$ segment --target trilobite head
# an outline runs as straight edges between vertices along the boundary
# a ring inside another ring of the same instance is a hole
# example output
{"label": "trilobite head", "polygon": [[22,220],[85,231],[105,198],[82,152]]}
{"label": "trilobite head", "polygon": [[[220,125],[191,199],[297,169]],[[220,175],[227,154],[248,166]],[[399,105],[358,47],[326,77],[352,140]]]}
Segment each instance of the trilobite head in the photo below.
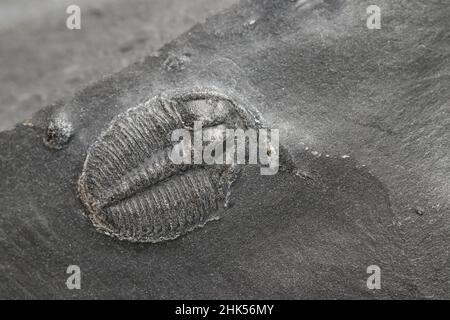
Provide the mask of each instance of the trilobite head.
{"label": "trilobite head", "polygon": [[238,166],[230,165],[177,164],[172,161],[170,155],[174,145],[170,136],[174,130],[182,128],[192,130],[195,121],[202,121],[205,134],[213,135],[225,127],[245,129],[257,125],[258,121],[248,110],[237,105],[231,100],[220,95],[208,93],[196,93],[169,97],[155,97],[117,116],[89,149],[79,184],[80,198],[86,208],[86,213],[96,228],[103,233],[125,240],[137,242],[156,242],[175,238],[221,216],[230,186],[239,176],[240,170]]}

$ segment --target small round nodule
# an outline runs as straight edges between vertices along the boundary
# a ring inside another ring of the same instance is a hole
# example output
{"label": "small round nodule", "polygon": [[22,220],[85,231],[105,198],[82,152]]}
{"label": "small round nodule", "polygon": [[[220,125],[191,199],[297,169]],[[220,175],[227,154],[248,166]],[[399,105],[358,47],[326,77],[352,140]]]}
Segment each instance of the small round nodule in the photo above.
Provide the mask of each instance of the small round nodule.
{"label": "small round nodule", "polygon": [[69,122],[63,118],[57,118],[51,120],[49,124],[44,138],[44,142],[47,147],[51,149],[60,150],[64,148],[70,140],[73,134],[73,128],[70,122]]}

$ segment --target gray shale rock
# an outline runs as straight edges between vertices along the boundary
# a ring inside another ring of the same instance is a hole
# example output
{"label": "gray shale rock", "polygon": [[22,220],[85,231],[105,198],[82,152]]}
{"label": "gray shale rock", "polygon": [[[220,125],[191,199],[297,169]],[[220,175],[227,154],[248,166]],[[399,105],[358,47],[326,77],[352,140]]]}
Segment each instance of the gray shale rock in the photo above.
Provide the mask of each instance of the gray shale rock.
{"label": "gray shale rock", "polygon": [[[450,168],[450,12],[447,1],[378,1],[382,11],[382,29],[369,31],[366,26],[368,1],[260,1],[245,1],[198,25],[160,50],[158,56],[152,56],[84,89],[61,105],[43,110],[26,123],[0,135],[0,193],[2,208],[0,219],[0,298],[210,298],[449,298]],[[155,96],[194,91],[211,90],[233,98],[234,102],[259,110],[268,127],[281,129],[281,143],[288,149],[299,172],[298,177],[286,172],[261,177],[257,168],[246,166],[234,185],[227,214],[221,219],[176,239],[152,244],[137,244],[108,237],[96,231],[83,214],[85,210],[78,196],[77,184],[89,149],[116,116]],[[71,139],[62,139],[64,147],[59,150],[49,148],[43,143],[54,115],[63,115],[72,129]],[[73,264],[80,266],[82,273],[82,290],[66,289],[66,267]],[[366,268],[376,264],[382,269],[382,290],[368,290]]]}

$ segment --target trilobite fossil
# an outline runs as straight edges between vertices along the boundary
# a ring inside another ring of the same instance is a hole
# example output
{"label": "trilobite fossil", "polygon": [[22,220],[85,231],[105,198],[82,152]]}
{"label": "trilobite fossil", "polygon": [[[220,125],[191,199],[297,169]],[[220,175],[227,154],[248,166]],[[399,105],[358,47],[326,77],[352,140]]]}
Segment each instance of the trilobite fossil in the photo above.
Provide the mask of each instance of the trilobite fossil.
{"label": "trilobite fossil", "polygon": [[149,100],[117,116],[89,149],[79,184],[79,193],[88,217],[100,232],[125,240],[136,242],[157,242],[175,238],[220,217],[231,184],[239,175],[240,167],[230,165],[210,166],[194,164],[174,164],[169,156],[174,144],[171,140],[171,134],[175,129],[182,128],[192,129],[194,121],[202,121],[204,127],[211,130],[224,125],[228,128],[246,128],[258,126],[257,117],[222,95],[207,93],[190,93],[169,98],[160,96]]}

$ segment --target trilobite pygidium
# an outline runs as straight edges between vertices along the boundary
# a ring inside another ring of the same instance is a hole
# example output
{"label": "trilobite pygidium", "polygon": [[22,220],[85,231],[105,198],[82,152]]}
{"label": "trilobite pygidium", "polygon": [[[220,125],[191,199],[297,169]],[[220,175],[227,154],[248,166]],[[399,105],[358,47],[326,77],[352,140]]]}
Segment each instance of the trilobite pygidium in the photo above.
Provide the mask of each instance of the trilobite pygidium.
{"label": "trilobite pygidium", "polygon": [[90,148],[79,183],[80,197],[87,210],[87,215],[99,231],[120,239],[138,242],[156,242],[175,238],[204,224],[208,221],[218,218],[226,199],[229,187],[239,174],[238,166],[223,165],[211,166],[187,164],[183,165],[175,164],[170,160],[169,154],[173,147],[170,134],[177,128],[192,128],[195,121],[202,121],[204,131],[211,133],[218,128],[240,128],[244,129],[257,126],[258,120],[245,109],[238,107],[229,99],[213,94],[190,94],[168,99],[159,97],[150,100],[117,116],[106,130]]}

